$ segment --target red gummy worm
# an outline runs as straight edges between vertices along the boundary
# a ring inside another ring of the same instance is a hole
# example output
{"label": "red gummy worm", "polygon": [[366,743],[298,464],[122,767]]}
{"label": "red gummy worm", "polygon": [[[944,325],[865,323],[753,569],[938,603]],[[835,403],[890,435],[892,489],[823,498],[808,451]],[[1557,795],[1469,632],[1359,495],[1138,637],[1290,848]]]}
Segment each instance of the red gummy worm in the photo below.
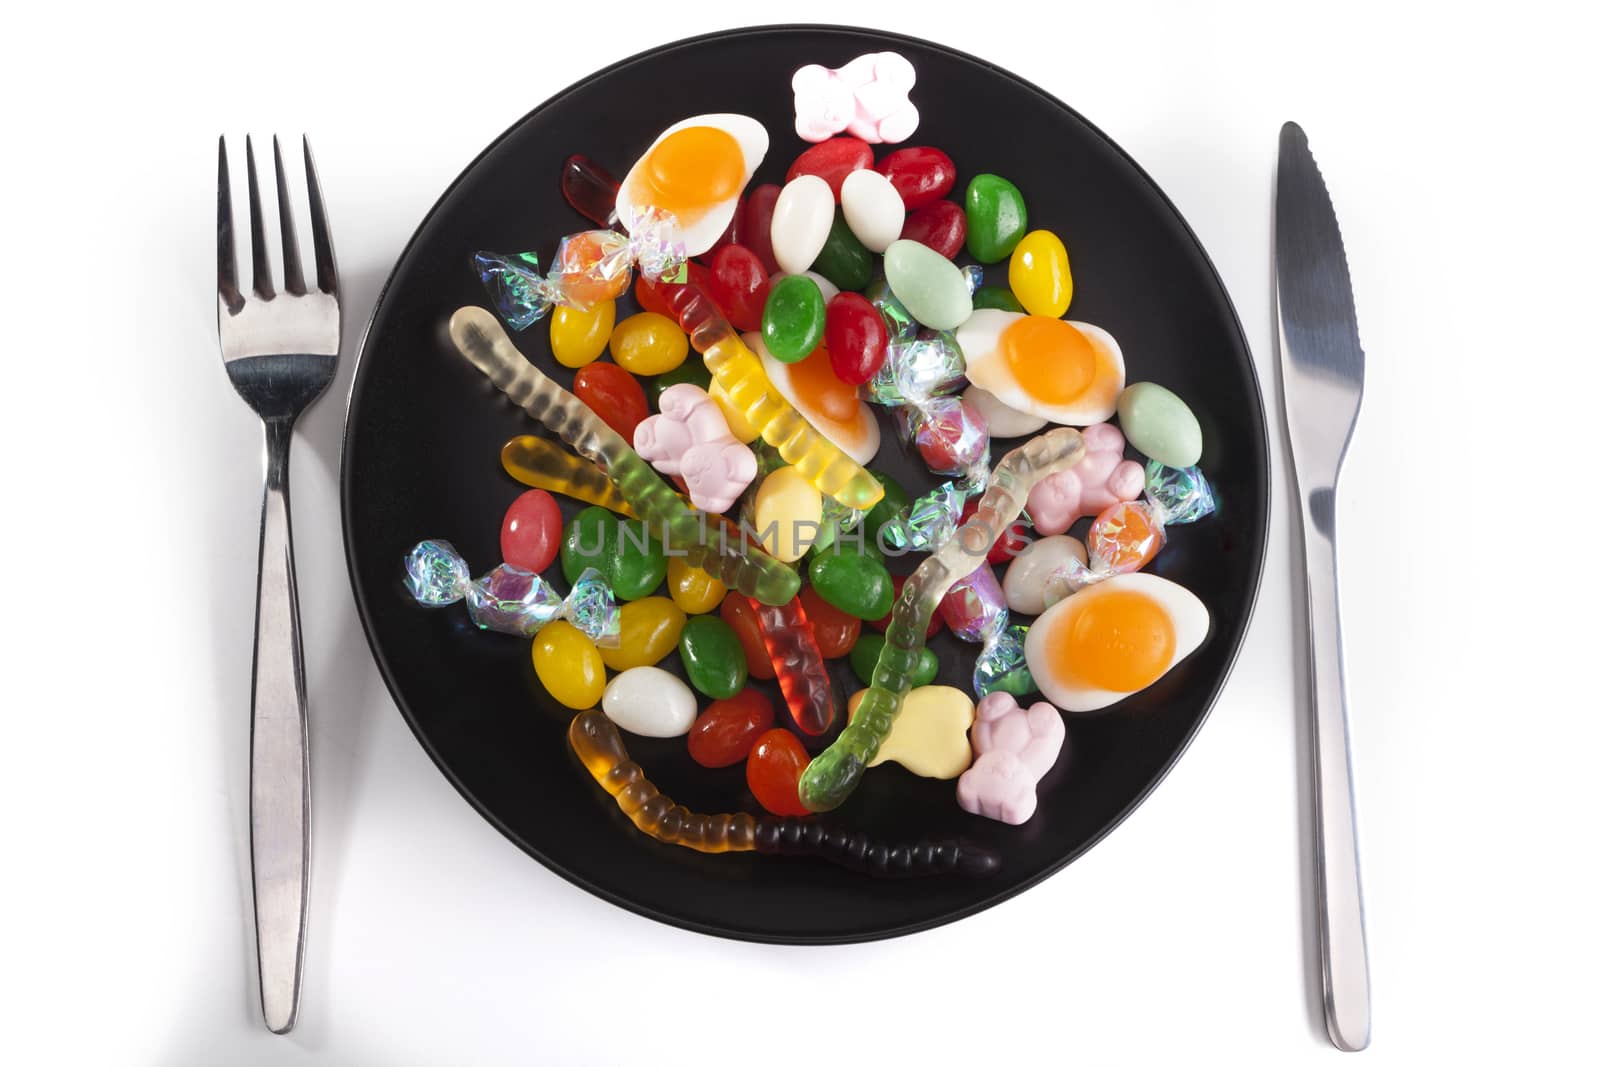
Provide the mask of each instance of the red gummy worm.
{"label": "red gummy worm", "polygon": [[784,698],[797,727],[807,734],[818,735],[827,730],[833,721],[834,710],[828,673],[811,624],[797,595],[783,605],[773,606],[750,601]]}

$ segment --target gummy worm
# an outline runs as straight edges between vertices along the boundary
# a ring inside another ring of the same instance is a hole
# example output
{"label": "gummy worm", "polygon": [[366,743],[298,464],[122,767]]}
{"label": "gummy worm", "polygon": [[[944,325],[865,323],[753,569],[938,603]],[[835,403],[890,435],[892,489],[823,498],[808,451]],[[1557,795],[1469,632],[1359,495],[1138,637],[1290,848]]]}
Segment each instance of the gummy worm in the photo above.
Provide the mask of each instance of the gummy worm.
{"label": "gummy worm", "polygon": [[633,509],[600,467],[546,439],[532,435],[520,435],[508,441],[502,448],[500,455],[502,466],[510,476],[527,485],[603,507],[627,517],[637,517]]}
{"label": "gummy worm", "polygon": [[579,453],[602,468],[620,493],[644,520],[659,525],[665,543],[724,584],[766,604],[782,604],[796,596],[801,581],[797,573],[762,551],[739,552],[723,537],[709,537],[703,513],[691,510],[645,460],[587,406],[522,357],[497,319],[483,307],[465,306],[453,313],[448,327],[451,338],[459,352],[511,400]]}
{"label": "gummy worm", "polygon": [[1086,452],[1080,433],[1062,426],[1033,439],[1009,453],[999,462],[973,516],[912,572],[893,608],[890,625],[869,686],[853,718],[831,745],[812,760],[800,778],[799,793],[802,804],[812,812],[832,810],[849,797],[898,716],[933,613],[952,585],[978,568],[997,538],[1019,516],[1031,487],[1044,477],[1077,464]]}
{"label": "gummy worm", "polygon": [[757,623],[781,690],[796,725],[807,734],[818,735],[826,731],[833,721],[834,711],[829,675],[812,626],[798,597],[783,605],[764,605],[751,601]]}
{"label": "gummy worm", "polygon": [[698,814],[678,805],[648,781],[642,768],[629,757],[617,727],[597,708],[578,713],[569,726],[568,741],[579,760],[640,831],[657,840],[707,853],[743,852],[818,857],[855,870],[879,876],[918,876],[952,873],[974,876],[991,874],[999,868],[999,857],[994,851],[954,841],[922,842],[912,845],[887,846],[864,833],[830,828],[808,818],[756,817],[748,813]]}

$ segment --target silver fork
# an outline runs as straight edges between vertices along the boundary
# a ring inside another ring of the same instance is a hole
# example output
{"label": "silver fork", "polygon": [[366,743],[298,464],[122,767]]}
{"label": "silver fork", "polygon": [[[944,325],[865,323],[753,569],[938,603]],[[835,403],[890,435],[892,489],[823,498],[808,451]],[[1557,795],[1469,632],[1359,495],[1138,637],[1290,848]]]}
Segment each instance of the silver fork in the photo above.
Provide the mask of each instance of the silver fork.
{"label": "silver fork", "polygon": [[304,956],[309,858],[309,788],[306,699],[289,507],[289,461],[294,422],[334,379],[341,338],[341,315],[336,267],[320,189],[308,142],[303,147],[316,273],[316,288],[308,290],[303,277],[283,163],[276,136],[273,145],[283,264],[283,292],[274,291],[252,145],[246,137],[252,280],[249,293],[239,291],[226,141],[219,137],[218,188],[218,325],[224,366],[236,391],[264,422],[266,451],[265,488],[261,524],[252,691],[250,802],[252,868],[260,994],[265,1024],[274,1033],[287,1033],[296,1022]]}

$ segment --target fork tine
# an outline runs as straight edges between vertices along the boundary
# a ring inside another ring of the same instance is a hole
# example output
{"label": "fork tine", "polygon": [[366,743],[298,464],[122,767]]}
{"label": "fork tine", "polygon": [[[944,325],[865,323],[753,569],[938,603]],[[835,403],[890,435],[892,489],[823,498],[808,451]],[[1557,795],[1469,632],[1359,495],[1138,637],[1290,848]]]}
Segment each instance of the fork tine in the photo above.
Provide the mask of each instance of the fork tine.
{"label": "fork tine", "polygon": [[293,217],[278,137],[273,135],[273,148],[283,262],[284,290],[290,294],[303,296],[306,292],[301,267]]}
{"label": "fork tine", "polygon": [[257,175],[251,138],[246,136],[247,176],[253,268],[252,287],[256,294],[263,299],[271,300],[275,296],[264,234],[264,221],[261,208]]}
{"label": "fork tine", "polygon": [[233,216],[225,135],[219,137],[218,176],[218,293],[224,300],[231,313],[236,313],[244,303],[237,286],[237,262],[234,241]]}
{"label": "fork tine", "polygon": [[310,218],[318,287],[321,291],[333,295],[338,295],[337,269],[325,212],[324,202],[308,138],[303,136],[302,142],[310,209]]}

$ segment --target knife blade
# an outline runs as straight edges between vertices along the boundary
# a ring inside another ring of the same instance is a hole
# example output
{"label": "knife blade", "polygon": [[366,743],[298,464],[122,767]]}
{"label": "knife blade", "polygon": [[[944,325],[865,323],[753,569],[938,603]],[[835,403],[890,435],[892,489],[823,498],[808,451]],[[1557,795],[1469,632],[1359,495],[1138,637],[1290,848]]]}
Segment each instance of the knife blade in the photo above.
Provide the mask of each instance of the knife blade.
{"label": "knife blade", "polygon": [[1347,259],[1332,202],[1303,130],[1291,121],[1280,132],[1274,232],[1275,280],[1281,393],[1289,441],[1291,466],[1300,507],[1310,671],[1316,883],[1318,893],[1324,1012],[1329,1039],[1341,1050],[1360,1051],[1370,1041],[1370,991],[1337,587],[1335,500],[1338,479],[1360,407],[1365,368]]}

